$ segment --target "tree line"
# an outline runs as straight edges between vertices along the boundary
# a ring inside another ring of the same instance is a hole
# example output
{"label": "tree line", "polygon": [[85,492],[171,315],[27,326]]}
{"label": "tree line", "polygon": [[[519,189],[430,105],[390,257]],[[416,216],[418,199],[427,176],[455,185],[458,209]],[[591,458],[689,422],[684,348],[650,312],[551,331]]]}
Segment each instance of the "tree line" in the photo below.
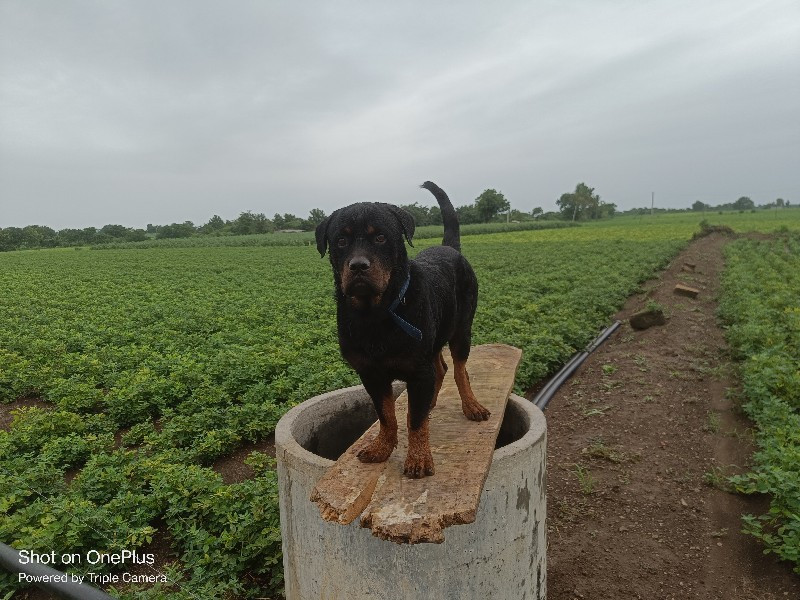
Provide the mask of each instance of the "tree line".
{"label": "tree line", "polygon": [[[148,224],[145,229],[127,227],[110,223],[100,228],[88,227],[81,229],[70,228],[58,230],[40,225],[0,228],[0,251],[24,249],[80,246],[119,242],[132,242],[152,239],[183,238],[202,235],[246,235],[272,233],[282,231],[311,231],[326,218],[325,211],[314,207],[305,219],[290,213],[276,214],[270,219],[264,213],[242,212],[236,219],[226,220],[215,214],[203,225],[196,225],[191,221],[161,225]],[[544,212],[540,206],[528,212],[510,208],[510,203],[502,193],[494,189],[485,189],[473,203],[456,207],[460,223],[465,224],[499,221],[561,220],[578,221],[613,217],[615,214],[647,214],[652,208],[633,209],[619,213],[616,204],[603,201],[593,188],[582,182],[577,185],[574,192],[562,194],[556,202],[559,211]],[[654,209],[659,212],[754,210],[756,206],[749,197],[741,197],[737,201],[712,207],[698,200],[690,209]],[[443,224],[439,206],[426,206],[415,203],[400,206],[412,214],[418,226]],[[780,198],[760,208],[788,207],[790,203]]]}
{"label": "tree line", "polygon": [[[191,221],[162,225],[148,224],[145,229],[127,227],[110,223],[100,228],[62,229],[57,231],[50,227],[40,225],[0,228],[0,251],[26,249],[80,246],[119,242],[132,242],[150,239],[183,238],[202,235],[248,235],[290,231],[311,231],[326,218],[325,211],[314,207],[305,219],[290,213],[276,214],[270,219],[265,214],[248,211],[242,212],[236,219],[226,220],[215,214],[205,224],[197,225]],[[462,223],[490,222],[502,211],[509,212],[510,204],[502,194],[492,189],[486,189],[472,204],[456,208]],[[443,224],[439,207],[426,207],[415,203],[408,205],[400,205],[413,215],[418,226]],[[516,220],[526,220],[538,217],[537,210],[530,214],[512,210],[509,215]]]}
{"label": "tree line", "polygon": [[790,201],[779,198],[772,202],[757,205],[750,197],[743,196],[732,202],[713,205],[697,200],[692,204],[691,208],[681,209],[672,208],[646,207],[630,209],[619,214],[634,215],[643,215],[652,213],[701,212],[740,212],[784,208],[789,208],[792,206]]}
{"label": "tree line", "polygon": [[[734,202],[721,204],[716,206],[709,205],[699,200],[693,203],[691,210],[696,212],[711,211],[744,211],[753,210],[757,208],[753,200],[747,196],[743,196]],[[790,207],[790,201],[785,201],[780,197],[774,202],[758,206],[758,208],[764,209]]]}

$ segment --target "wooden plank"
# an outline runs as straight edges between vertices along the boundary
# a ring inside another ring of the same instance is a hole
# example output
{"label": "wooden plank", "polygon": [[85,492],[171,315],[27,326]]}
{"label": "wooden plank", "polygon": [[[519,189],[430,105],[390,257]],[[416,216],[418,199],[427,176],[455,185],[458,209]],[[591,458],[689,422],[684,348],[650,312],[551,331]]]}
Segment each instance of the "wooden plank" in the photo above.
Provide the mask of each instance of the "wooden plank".
{"label": "wooden plank", "polygon": [[681,284],[676,284],[674,291],[675,294],[686,296],[691,298],[695,298],[700,294],[700,290]]}
{"label": "wooden plank", "polygon": [[443,353],[449,368],[439,395],[437,405],[431,414],[430,441],[436,474],[419,479],[406,478],[403,473],[407,444],[405,392],[397,404],[398,446],[387,462],[378,464],[362,464],[354,454],[377,433],[377,422],[342,455],[315,487],[312,498],[319,506],[323,519],[348,524],[363,512],[361,525],[372,529],[374,535],[392,541],[410,543],[444,541],[444,527],[474,521],[482,489],[487,475],[507,400],[513,388],[514,376],[521,357],[521,350],[505,345],[491,344],[473,347],[467,366],[473,391],[478,401],[493,413],[488,421],[474,422],[467,419],[463,414],[449,354]]}

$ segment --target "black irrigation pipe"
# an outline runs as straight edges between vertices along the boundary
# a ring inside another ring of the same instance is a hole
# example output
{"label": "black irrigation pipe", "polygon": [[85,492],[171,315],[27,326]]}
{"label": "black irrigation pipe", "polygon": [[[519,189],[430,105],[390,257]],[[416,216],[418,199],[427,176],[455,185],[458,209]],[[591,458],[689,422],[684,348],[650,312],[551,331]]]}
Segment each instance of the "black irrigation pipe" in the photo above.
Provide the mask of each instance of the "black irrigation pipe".
{"label": "black irrigation pipe", "polygon": [[13,574],[24,574],[29,577],[21,580],[27,583],[32,584],[46,591],[71,600],[114,600],[113,597],[100,590],[88,585],[69,581],[69,575],[47,566],[37,563],[24,564],[19,552],[6,544],[0,543],[0,567],[4,568]]}
{"label": "black irrigation pipe", "polygon": [[573,374],[589,355],[593,352],[615,332],[621,325],[621,321],[618,320],[601,332],[583,351],[575,353],[570,359],[545,385],[536,395],[532,400],[535,405],[543,411],[550,400],[563,383]]}

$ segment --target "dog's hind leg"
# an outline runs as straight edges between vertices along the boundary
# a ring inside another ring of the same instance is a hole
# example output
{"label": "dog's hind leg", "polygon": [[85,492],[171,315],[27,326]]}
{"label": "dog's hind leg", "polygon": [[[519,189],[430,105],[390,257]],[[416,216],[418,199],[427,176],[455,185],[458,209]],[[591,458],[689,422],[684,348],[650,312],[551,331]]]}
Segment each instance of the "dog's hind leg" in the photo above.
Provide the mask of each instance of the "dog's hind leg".
{"label": "dog's hind leg", "polygon": [[477,305],[478,284],[473,271],[467,262],[462,261],[458,287],[458,294],[462,300],[456,322],[455,333],[449,341],[449,345],[454,367],[454,377],[462,403],[462,411],[468,419],[476,421],[488,420],[490,412],[478,402],[471,388],[469,376],[466,367],[466,363],[470,353],[471,343],[471,329]]}
{"label": "dog's hind leg", "polygon": [[462,403],[462,411],[467,418],[474,421],[487,420],[491,413],[477,401],[472,390],[468,373],[466,367],[466,363],[469,355],[471,334],[468,328],[457,333],[449,343],[454,369],[454,377]]}
{"label": "dog's hind leg", "polygon": [[428,417],[433,399],[433,395],[436,383],[436,375],[432,364],[430,371],[408,382],[407,386],[408,398],[408,451],[404,467],[404,475],[413,478],[419,478],[434,474],[434,467],[429,440],[429,421]]}
{"label": "dog's hind leg", "polygon": [[477,401],[472,390],[468,373],[466,369],[466,360],[459,360],[454,355],[454,377],[462,402],[462,411],[467,418],[474,421],[478,421],[487,420],[491,413]]}
{"label": "dog's hind leg", "polygon": [[441,352],[439,352],[433,362],[435,373],[435,385],[433,399],[431,405],[431,410],[436,406],[438,395],[441,389],[444,377],[447,372],[448,367],[443,357]]}
{"label": "dog's hind leg", "polygon": [[370,463],[387,461],[397,444],[397,432],[398,426],[395,411],[395,400],[392,388],[391,381],[375,380],[362,376],[362,381],[374,404],[378,417],[380,425],[378,434],[365,446],[358,451],[356,455],[360,461]]}

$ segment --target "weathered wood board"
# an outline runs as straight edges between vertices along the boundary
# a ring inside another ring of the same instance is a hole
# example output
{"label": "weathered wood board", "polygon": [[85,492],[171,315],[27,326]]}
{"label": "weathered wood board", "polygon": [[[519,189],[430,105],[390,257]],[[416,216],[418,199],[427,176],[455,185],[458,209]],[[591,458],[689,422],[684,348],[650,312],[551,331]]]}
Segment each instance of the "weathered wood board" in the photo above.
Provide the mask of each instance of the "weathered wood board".
{"label": "weathered wood board", "polygon": [[675,294],[686,296],[692,298],[696,298],[700,294],[700,290],[681,284],[676,284],[674,291]]}
{"label": "weathered wood board", "polygon": [[449,354],[444,353],[448,368],[436,405],[430,416],[430,444],[436,472],[433,476],[413,480],[402,474],[407,448],[407,399],[405,391],[397,401],[398,445],[386,463],[364,464],[356,456],[357,451],[377,434],[377,422],[342,455],[317,484],[310,499],[319,505],[324,520],[348,524],[362,514],[361,525],[370,528],[375,536],[401,543],[440,542],[444,540],[443,529],[451,525],[474,522],[482,489],[487,476],[508,397],[513,389],[514,378],[522,353],[519,349],[498,343],[473,347],[467,365],[475,398],[492,413],[488,421],[469,421],[463,414]]}

